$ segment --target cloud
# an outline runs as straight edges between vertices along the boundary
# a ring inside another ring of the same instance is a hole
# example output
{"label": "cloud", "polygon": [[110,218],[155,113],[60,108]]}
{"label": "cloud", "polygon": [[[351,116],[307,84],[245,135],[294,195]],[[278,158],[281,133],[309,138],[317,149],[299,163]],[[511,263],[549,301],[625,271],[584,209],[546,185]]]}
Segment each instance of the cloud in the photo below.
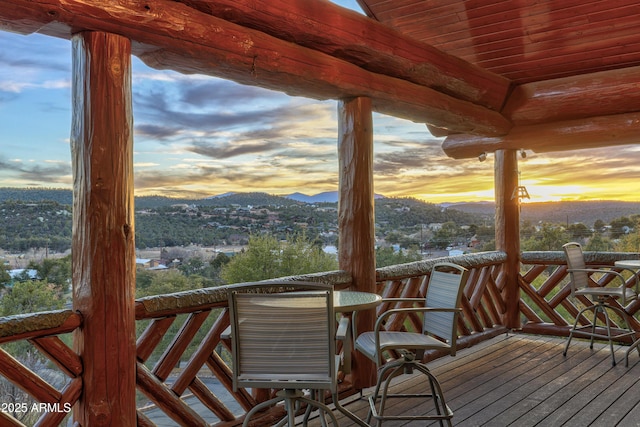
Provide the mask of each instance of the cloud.
{"label": "cloud", "polygon": [[56,39],[36,34],[26,36],[18,35],[0,31],[0,87],[0,91],[18,93],[28,89],[57,89],[70,87],[71,67],[71,43],[67,40]]}
{"label": "cloud", "polygon": [[179,135],[181,132],[181,128],[172,127],[168,126],[163,126],[151,124],[143,124],[135,126],[135,135],[141,137],[147,137],[151,139],[157,139],[164,140]]}
{"label": "cloud", "polygon": [[[161,194],[185,197],[216,194],[228,191],[260,191],[283,194],[299,191],[307,193],[336,190],[338,186],[338,130],[336,101],[315,101],[206,76],[153,70],[134,57],[132,61],[132,79],[135,132],[135,188],[137,194]],[[46,159],[69,159],[69,144],[58,144],[69,135],[70,119],[71,45],[70,41],[34,34],[27,37],[0,31],[0,125],[2,129],[0,163],[0,186],[71,186],[70,160],[50,163]],[[425,197],[439,201],[454,201],[492,198],[494,184],[493,155],[484,163],[476,159],[458,160],[448,158],[441,149],[443,138],[432,137],[425,126],[374,112],[374,184],[376,192],[387,195]],[[638,200],[637,180],[640,175],[640,149],[638,145],[542,154],[534,153],[518,161],[521,182],[526,183],[531,195],[558,194],[572,197]]]}
{"label": "cloud", "polygon": [[48,183],[69,184],[69,178],[71,174],[71,166],[69,162],[64,162],[52,161],[48,162],[44,165],[40,163],[26,163],[21,160],[8,160],[0,157],[0,173],[11,172],[11,175],[15,177],[17,175],[18,180],[33,182]]}
{"label": "cloud", "polygon": [[206,79],[208,80],[195,82],[186,80],[179,83],[179,89],[182,103],[202,108],[209,107],[220,107],[227,108],[232,104],[254,105],[263,101],[273,102],[275,100],[281,100],[281,102],[286,102],[286,96],[280,93],[267,90],[262,88],[237,84],[223,80],[213,79]]}
{"label": "cloud", "polygon": [[218,144],[209,144],[205,142],[195,142],[188,150],[194,153],[215,159],[225,159],[238,156],[262,153],[272,151],[278,149],[281,145],[274,141],[266,141],[259,143],[250,143],[226,144],[222,145]]}

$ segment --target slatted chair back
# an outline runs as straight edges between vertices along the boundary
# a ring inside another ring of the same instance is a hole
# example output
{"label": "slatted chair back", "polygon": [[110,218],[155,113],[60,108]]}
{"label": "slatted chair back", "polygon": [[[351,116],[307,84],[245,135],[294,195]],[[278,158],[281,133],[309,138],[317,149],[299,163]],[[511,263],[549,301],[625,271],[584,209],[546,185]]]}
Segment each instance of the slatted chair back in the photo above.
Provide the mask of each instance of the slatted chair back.
{"label": "slatted chair back", "polygon": [[333,291],[331,285],[305,284],[284,284],[295,288],[294,292],[260,293],[273,285],[259,286],[254,285],[232,288],[229,292],[229,305],[232,328],[233,378],[234,391],[240,388],[309,389],[336,390],[335,351],[335,317],[333,307]]}
{"label": "slatted chair back", "polygon": [[572,296],[574,295],[576,290],[589,287],[589,275],[587,271],[583,271],[586,267],[583,251],[580,244],[576,242],[569,242],[563,246],[571,279],[571,290]]}
{"label": "slatted chair back", "polygon": [[[468,270],[458,265],[450,263],[439,263],[434,266],[430,278],[426,294],[425,306],[449,309],[453,309],[460,308],[461,298],[468,274]],[[424,313],[423,328],[423,332],[440,338],[448,342],[451,347],[451,355],[455,355],[456,351],[457,327],[459,311],[436,311],[430,312],[428,311]]]}

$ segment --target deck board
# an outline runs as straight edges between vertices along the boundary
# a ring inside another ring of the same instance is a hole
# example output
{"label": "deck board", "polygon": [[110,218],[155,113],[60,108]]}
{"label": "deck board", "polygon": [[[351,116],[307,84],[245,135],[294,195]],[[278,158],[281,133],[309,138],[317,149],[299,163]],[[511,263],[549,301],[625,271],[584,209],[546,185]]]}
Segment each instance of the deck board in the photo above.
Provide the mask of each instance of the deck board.
{"label": "deck board", "polygon": [[[459,426],[581,426],[640,426],[640,358],[635,351],[630,356],[628,369],[624,365],[625,346],[615,346],[617,365],[613,368],[608,345],[596,342],[592,351],[587,342],[574,339],[565,358],[562,354],[566,340],[560,338],[519,334],[510,334],[497,337],[467,349],[460,350],[455,357],[445,357],[429,363],[430,369],[440,381],[447,403],[454,412],[453,424]],[[415,405],[415,401],[394,399],[389,402],[387,412],[391,414],[424,413],[429,411]],[[409,392],[419,390],[423,382],[418,374],[401,376],[394,384],[394,389]],[[366,417],[368,406],[366,399],[360,398],[348,403],[347,407],[361,417]],[[422,426],[425,422],[392,421],[383,423],[385,427]],[[356,424],[336,413],[341,427],[349,427]],[[313,427],[320,425],[317,419],[309,423]],[[364,395],[368,395],[372,389],[366,389]]]}

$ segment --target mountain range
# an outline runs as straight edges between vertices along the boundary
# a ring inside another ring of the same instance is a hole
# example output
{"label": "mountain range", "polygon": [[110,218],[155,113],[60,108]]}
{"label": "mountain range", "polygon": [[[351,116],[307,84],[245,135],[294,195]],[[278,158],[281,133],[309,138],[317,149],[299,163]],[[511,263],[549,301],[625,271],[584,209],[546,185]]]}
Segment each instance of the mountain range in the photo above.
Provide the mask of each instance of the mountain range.
{"label": "mountain range", "polygon": [[[625,216],[640,215],[640,202],[604,201],[562,201],[551,202],[523,203],[521,207],[521,220],[536,223],[541,221],[554,223],[569,224],[580,222],[590,226],[598,219],[608,223],[612,220]],[[332,191],[309,195],[298,193],[293,193],[286,196],[277,196],[264,193],[227,193],[200,199],[179,199],[160,196],[139,196],[135,198],[136,208],[140,209],[174,205],[175,204],[190,204],[216,206],[235,205],[245,206],[249,205],[258,206],[285,206],[298,203],[315,204],[325,203],[334,205],[338,200],[338,191]],[[15,188],[0,188],[0,203],[10,201],[19,201],[33,203],[48,200],[67,205],[72,205],[72,191],[63,189]],[[495,204],[491,202],[473,202],[471,203],[453,203],[437,204],[444,209],[454,209],[467,213],[483,215],[490,219],[495,213]],[[411,198],[386,198],[380,195],[375,195],[376,200],[385,200],[410,207],[416,204],[434,204]]]}
{"label": "mountain range", "polygon": [[[325,203],[337,203],[338,201],[339,193],[336,191],[329,191],[312,195],[308,195],[303,193],[297,192],[282,196],[284,198],[296,201],[310,204]],[[237,194],[239,193],[229,192],[218,195],[209,197],[219,199]],[[385,198],[384,196],[376,194],[374,197],[377,199]]]}

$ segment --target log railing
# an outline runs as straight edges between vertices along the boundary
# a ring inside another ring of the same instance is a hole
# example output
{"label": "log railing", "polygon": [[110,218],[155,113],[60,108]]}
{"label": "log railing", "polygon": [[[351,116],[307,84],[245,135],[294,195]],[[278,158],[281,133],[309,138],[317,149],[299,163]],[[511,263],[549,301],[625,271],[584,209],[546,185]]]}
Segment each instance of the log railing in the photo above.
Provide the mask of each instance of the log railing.
{"label": "log railing", "polygon": [[83,387],[83,370],[81,358],[71,349],[69,334],[81,325],[82,319],[80,315],[69,310],[36,313],[0,318],[0,406],[0,426],[17,426],[32,425],[36,420],[40,426],[57,426],[69,417],[73,406],[79,398]]}
{"label": "log railing", "polygon": [[[229,324],[225,287],[219,287],[144,298],[136,301],[135,309],[138,329],[137,354],[138,426],[151,426],[161,419],[172,419],[176,424],[192,426],[230,425],[242,418],[248,409],[269,397],[272,390],[232,390],[229,345],[220,336]],[[0,423],[9,426],[66,424],[72,407],[80,397],[84,382],[81,357],[72,351],[70,333],[82,326],[82,315],[68,310],[0,318],[0,386],[4,387]],[[507,255],[500,251],[434,259],[377,269],[377,292],[386,297],[412,297],[424,295],[433,263],[441,261],[455,262],[468,268],[471,272],[464,291],[463,312],[459,324],[459,347],[467,347],[506,331],[502,321],[506,312],[506,285],[502,268]],[[521,298],[519,303],[524,332],[565,336],[578,308],[569,297],[567,268],[562,252],[522,253],[522,272],[518,279]],[[350,274],[339,271],[287,278],[332,283],[337,290],[351,286]],[[638,258],[639,254],[586,253],[587,263],[612,265],[618,259]],[[255,425],[264,425],[278,418],[282,409],[276,408],[255,418]],[[392,319],[387,327],[397,329],[419,327],[415,319]],[[341,391],[347,394],[356,392],[348,375],[341,384]],[[640,302],[634,302],[625,308],[632,317],[640,308]],[[633,318],[631,326],[640,332],[640,323]],[[434,353],[426,356],[429,361],[441,355]],[[629,286],[635,279],[629,272]],[[7,394],[6,390],[23,391]]]}
{"label": "log railing", "polygon": [[[569,278],[564,252],[526,252],[521,255],[522,272],[518,278],[520,290],[520,311],[524,318],[522,330],[527,333],[566,336],[577,315],[580,308],[577,302],[570,298]],[[615,261],[625,259],[640,259],[639,253],[585,252],[585,260],[587,267],[598,265],[614,266]],[[640,309],[640,300],[635,300],[623,308],[628,315],[627,320],[633,329],[640,332],[640,323],[635,317]],[[636,285],[636,280],[640,280],[637,272],[614,268],[615,271],[621,272],[625,275],[627,287],[632,287]],[[621,320],[612,315],[612,328],[616,329],[625,324]],[[579,304],[589,304],[588,300],[581,298]],[[608,303],[622,308],[616,300]],[[580,323],[587,324],[589,320],[582,318]],[[622,341],[630,342],[630,337],[626,337]],[[610,276],[603,279],[610,280]]]}

